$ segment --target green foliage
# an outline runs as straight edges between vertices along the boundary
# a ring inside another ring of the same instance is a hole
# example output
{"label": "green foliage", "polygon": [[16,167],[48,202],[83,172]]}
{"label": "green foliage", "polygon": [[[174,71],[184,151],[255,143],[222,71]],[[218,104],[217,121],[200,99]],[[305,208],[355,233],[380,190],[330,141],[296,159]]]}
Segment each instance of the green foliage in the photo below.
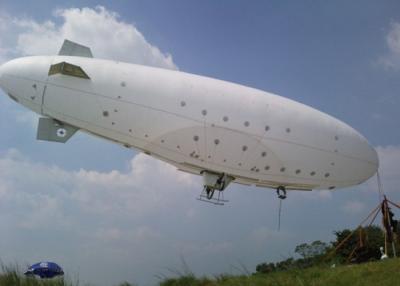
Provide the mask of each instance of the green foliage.
{"label": "green foliage", "polygon": [[277,270],[275,264],[276,263],[261,263],[256,266],[256,272],[261,273],[268,273],[273,272]]}
{"label": "green foliage", "polygon": [[207,286],[216,285],[215,282],[210,279],[205,277],[201,278],[197,278],[193,275],[186,275],[175,278],[168,278],[158,284],[161,286]]}
{"label": "green foliage", "polygon": [[295,251],[301,258],[298,259],[290,258],[280,261],[276,263],[261,263],[256,266],[256,272],[261,273],[269,273],[277,271],[284,271],[297,269],[297,270],[306,268],[318,265],[321,261],[321,257],[325,254],[328,248],[328,244],[327,244],[318,240],[309,244],[305,243],[296,246]]}
{"label": "green foliage", "polygon": [[[25,276],[17,265],[6,266],[5,264],[1,265],[0,280],[0,286],[79,286],[79,282],[74,282],[76,283],[71,282],[68,278],[61,277],[49,279],[43,279],[37,278],[33,276]],[[127,282],[123,282],[117,286],[133,286],[135,285]]]}
{"label": "green foliage", "polygon": [[74,284],[66,279],[62,278],[46,279],[37,279],[34,277],[27,277],[22,274],[18,266],[19,265],[13,265],[9,266],[1,265],[0,282],[0,286],[75,286],[73,285],[79,286],[76,284]]}
{"label": "green foliage", "polygon": [[[334,232],[336,239],[330,245],[319,240],[314,241],[310,243],[303,243],[295,247],[295,252],[300,258],[298,259],[290,258],[274,263],[265,262],[257,265],[256,270],[257,273],[269,273],[292,270],[299,270],[321,265],[321,263],[327,263],[327,257],[340,243],[340,246],[329,260],[330,264],[353,263],[363,263],[365,262],[379,260],[381,256],[380,247],[384,245],[384,233],[380,227],[376,226],[367,226],[369,227],[359,228],[352,230],[346,229]],[[395,249],[400,250],[400,245],[397,241]],[[389,247],[389,256],[392,256],[391,247]],[[346,239],[345,243],[341,243]]]}
{"label": "green foliage", "polygon": [[120,286],[134,286],[134,284],[132,284],[126,281],[123,282],[117,285]]}
{"label": "green foliage", "polygon": [[312,267],[305,270],[292,269],[288,271],[263,274],[258,273],[253,275],[229,276],[225,276],[221,279],[197,278],[193,276],[189,277],[182,277],[170,279],[161,282],[159,286],[255,286],[304,286],[308,285],[321,286],[373,286],[377,285],[382,286],[390,286],[397,285],[400,280],[400,271],[398,271],[400,264],[400,259],[387,259],[389,260],[349,266],[341,266],[333,268],[324,266]]}
{"label": "green foliage", "polygon": [[294,252],[298,254],[304,259],[312,258],[323,254],[325,253],[327,248],[328,248],[328,244],[319,240],[315,241],[310,244],[304,243],[297,246],[296,247]]}
{"label": "green foliage", "polygon": [[[336,252],[336,257],[342,262],[346,262],[352,252],[354,251],[354,255],[350,262],[360,263],[370,261],[379,260],[381,256],[380,247],[384,245],[384,234],[382,230],[377,226],[370,226],[358,229],[350,236],[350,237]],[[333,247],[337,247],[345,238],[349,236],[352,231],[347,229],[340,231],[335,231],[336,239],[332,244]]]}

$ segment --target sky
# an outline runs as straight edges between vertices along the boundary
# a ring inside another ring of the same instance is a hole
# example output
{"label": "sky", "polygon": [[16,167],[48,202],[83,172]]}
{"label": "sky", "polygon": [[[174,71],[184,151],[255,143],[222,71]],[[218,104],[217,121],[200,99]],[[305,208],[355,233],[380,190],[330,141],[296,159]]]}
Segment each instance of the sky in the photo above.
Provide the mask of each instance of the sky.
{"label": "sky", "polygon": [[[5,263],[17,263],[23,266],[42,260],[58,261],[70,278],[98,285],[114,285],[124,280],[143,285],[155,285],[161,278],[184,270],[183,259],[193,272],[199,275],[211,275],[220,273],[241,274],[247,270],[253,272],[257,263],[277,261],[292,256],[296,245],[315,240],[332,241],[334,230],[356,227],[379,202],[376,177],[359,186],[333,191],[291,192],[283,204],[282,227],[277,231],[278,203],[274,190],[231,185],[224,195],[231,201],[222,208],[195,200],[201,190],[201,178],[176,171],[174,167],[145,155],[79,132],[66,145],[35,140],[38,115],[16,104],[0,91],[0,259]],[[269,91],[317,108],[347,123],[362,133],[378,151],[383,188],[391,200],[400,202],[400,134],[398,126],[400,119],[400,3],[396,1],[126,1],[0,1],[0,64],[18,56],[56,54],[65,38],[90,46],[95,57],[112,59],[179,70],[213,77]]]}

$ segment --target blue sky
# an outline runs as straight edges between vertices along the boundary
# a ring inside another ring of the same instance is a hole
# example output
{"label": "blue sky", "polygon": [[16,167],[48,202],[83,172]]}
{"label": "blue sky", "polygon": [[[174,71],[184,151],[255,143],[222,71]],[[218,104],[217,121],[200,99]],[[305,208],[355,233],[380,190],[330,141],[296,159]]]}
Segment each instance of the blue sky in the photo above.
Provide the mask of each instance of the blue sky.
{"label": "blue sky", "polygon": [[[195,200],[201,188],[199,178],[176,172],[169,166],[111,143],[79,133],[65,145],[35,141],[36,116],[1,95],[0,105],[0,228],[7,233],[0,243],[3,261],[26,263],[47,259],[59,261],[73,278],[78,273],[82,280],[107,285],[125,280],[151,285],[156,282],[154,274],[170,274],[166,268],[181,268],[180,256],[184,257],[193,271],[199,274],[232,273],[241,262],[252,271],[258,262],[277,260],[290,255],[297,244],[316,239],[331,240],[333,230],[355,226],[378,202],[375,178],[360,186],[331,193],[319,192],[291,194],[284,204],[283,225],[281,232],[276,232],[277,202],[274,192],[253,187],[232,186],[229,190],[230,204],[221,208],[205,205]],[[210,76],[270,91],[315,107],[344,121],[360,131],[377,148],[380,158],[384,188],[393,200],[400,201],[400,196],[396,189],[399,184],[400,135],[398,130],[400,99],[400,5],[398,1],[291,1],[95,1],[37,1],[33,2],[1,1],[0,6],[0,62],[22,55],[56,53],[62,37],[67,36],[76,41],[90,41],[94,54],[103,57],[168,67],[173,64],[183,71]],[[107,38],[115,27],[130,35],[134,40]],[[148,55],[149,46],[158,49],[158,53]],[[155,181],[154,169],[159,170]],[[99,21],[107,24],[100,28]],[[87,39],[82,36],[84,29]]]}

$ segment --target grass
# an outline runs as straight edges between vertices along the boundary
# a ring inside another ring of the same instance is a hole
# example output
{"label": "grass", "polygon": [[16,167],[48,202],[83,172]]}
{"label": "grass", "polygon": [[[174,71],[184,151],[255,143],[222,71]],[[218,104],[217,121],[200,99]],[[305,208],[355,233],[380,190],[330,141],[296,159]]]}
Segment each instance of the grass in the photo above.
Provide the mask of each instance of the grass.
{"label": "grass", "polygon": [[[229,275],[220,275],[213,277],[196,277],[192,274],[182,275],[176,278],[169,278],[162,280],[158,285],[163,286],[266,286],[359,286],[390,286],[399,285],[400,277],[400,259],[389,259],[389,260],[367,263],[358,265],[340,266],[334,268],[324,267],[315,267],[304,270],[293,270],[282,272],[277,272],[266,274],[258,274],[237,276]],[[3,266],[0,275],[0,286],[79,286],[79,282],[71,282],[64,278],[51,279],[47,280],[25,277],[17,267],[7,267]],[[119,285],[131,286],[133,284],[125,283]]]}
{"label": "grass", "polygon": [[58,278],[49,280],[43,279],[37,279],[33,277],[28,277],[22,274],[18,266],[8,266],[2,265],[1,267],[0,282],[0,286],[78,286],[79,282],[75,283],[69,282],[63,278]]}
{"label": "grass", "polygon": [[[79,280],[73,282],[69,279],[65,277],[58,277],[51,279],[42,279],[31,276],[25,276],[20,269],[18,265],[5,266],[4,264],[1,264],[0,279],[0,286],[80,286]],[[117,285],[120,286],[135,286],[127,282],[123,282]],[[85,284],[85,286],[96,286],[91,284]]]}
{"label": "grass", "polygon": [[304,270],[294,270],[264,274],[259,274],[238,276],[222,275],[212,278],[202,277],[204,278],[197,278],[192,275],[166,279],[160,283],[160,286],[262,286],[335,286],[390,286],[399,285],[400,281],[400,259],[390,259],[390,260],[374,262],[357,265],[340,266],[335,268],[323,267],[315,267]]}

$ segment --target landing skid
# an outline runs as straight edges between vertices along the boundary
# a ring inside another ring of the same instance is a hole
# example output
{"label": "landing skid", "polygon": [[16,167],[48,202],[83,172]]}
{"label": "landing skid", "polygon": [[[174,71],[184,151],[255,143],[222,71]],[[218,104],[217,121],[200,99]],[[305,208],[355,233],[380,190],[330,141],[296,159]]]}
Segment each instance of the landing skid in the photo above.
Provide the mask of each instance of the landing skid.
{"label": "landing skid", "polygon": [[[201,172],[203,179],[203,185],[204,187],[200,195],[197,199],[201,201],[211,203],[215,205],[223,205],[229,200],[225,200],[223,192],[231,181],[235,178],[224,173],[217,173],[205,170]],[[218,194],[216,197],[213,196],[217,190]]]}
{"label": "landing skid", "polygon": [[197,200],[204,202],[210,203],[216,205],[223,205],[229,201],[224,199],[224,196],[223,191],[216,190],[218,191],[218,196],[216,197],[214,197],[215,190],[209,188],[205,186],[199,197],[198,196]]}

